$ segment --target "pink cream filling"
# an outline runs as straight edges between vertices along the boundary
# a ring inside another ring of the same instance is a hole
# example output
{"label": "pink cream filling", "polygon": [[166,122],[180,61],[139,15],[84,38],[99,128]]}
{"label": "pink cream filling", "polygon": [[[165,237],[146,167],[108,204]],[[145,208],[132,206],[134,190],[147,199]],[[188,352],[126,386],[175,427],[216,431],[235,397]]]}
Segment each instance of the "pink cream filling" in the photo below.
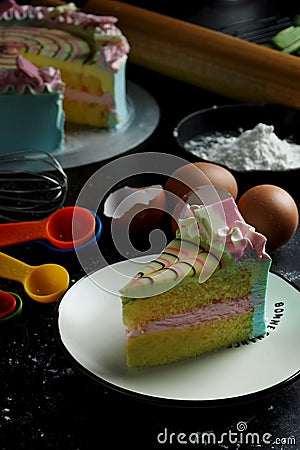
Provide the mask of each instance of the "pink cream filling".
{"label": "pink cream filling", "polygon": [[109,110],[113,110],[114,106],[114,103],[111,95],[107,93],[104,93],[104,94],[100,96],[81,91],[66,87],[65,90],[65,96],[68,100],[72,100],[77,101],[81,103],[96,104],[103,105],[107,106]]}
{"label": "pink cream filling", "polygon": [[253,310],[253,296],[250,296],[239,299],[237,299],[224,303],[212,304],[214,305],[201,308],[195,309],[186,313],[184,313],[167,317],[159,321],[151,321],[141,326],[130,329],[126,335],[127,339],[148,333],[152,333],[164,331],[173,328],[179,328],[192,326],[210,320],[226,318],[230,316],[235,316]]}

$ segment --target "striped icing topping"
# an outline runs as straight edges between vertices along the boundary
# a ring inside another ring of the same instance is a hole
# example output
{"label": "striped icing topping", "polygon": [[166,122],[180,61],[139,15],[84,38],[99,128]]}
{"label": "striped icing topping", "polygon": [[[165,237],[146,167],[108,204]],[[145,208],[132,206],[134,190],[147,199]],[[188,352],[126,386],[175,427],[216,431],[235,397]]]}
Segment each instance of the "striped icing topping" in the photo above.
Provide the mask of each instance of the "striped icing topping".
{"label": "striped icing topping", "polygon": [[176,238],[166,247],[159,257],[145,265],[129,283],[120,290],[121,296],[132,298],[143,298],[147,296],[151,296],[160,294],[174,287],[184,279],[195,276],[199,276],[204,269],[208,264],[208,269],[213,272],[221,267],[219,261],[212,255],[194,242],[179,238]]}
{"label": "striped icing topping", "polygon": [[55,58],[64,61],[76,61],[85,64],[91,57],[92,53],[92,49],[89,43],[85,40],[62,30],[34,27],[14,26],[8,27],[0,27],[0,67],[4,69],[11,69],[16,67],[16,54],[32,54]]}
{"label": "striped icing topping", "polygon": [[[119,28],[116,27],[117,18],[109,16],[101,16],[90,14],[86,14],[77,10],[75,4],[68,4],[64,6],[54,7],[49,7],[25,5],[20,6],[12,0],[4,0],[5,5],[0,10],[0,24],[2,28],[8,29],[21,26],[26,29],[25,39],[29,38],[33,28],[38,28],[42,27],[48,35],[47,47],[53,57],[64,59],[70,53],[69,59],[65,59],[72,61],[75,56],[78,61],[94,63],[101,66],[105,65],[108,68],[113,71],[117,71],[126,60],[129,49],[129,44]],[[64,33],[63,38],[68,40],[65,45],[56,29],[69,34],[69,37]],[[39,34],[37,45],[38,46],[43,37]],[[32,48],[34,47],[33,42],[31,42]],[[59,56],[60,52],[64,57]],[[52,37],[54,42],[50,42]]]}
{"label": "striped icing topping", "polygon": [[[143,270],[138,273],[138,278],[149,276],[161,275],[165,269],[173,269],[174,277],[177,278],[182,274],[182,264],[186,265],[184,272],[187,274],[194,266],[193,261],[198,262],[201,266],[207,252],[203,249],[198,247],[192,242],[177,238],[176,238],[167,246],[157,259],[154,260],[144,266]],[[198,257],[201,253],[205,256],[202,258]]]}

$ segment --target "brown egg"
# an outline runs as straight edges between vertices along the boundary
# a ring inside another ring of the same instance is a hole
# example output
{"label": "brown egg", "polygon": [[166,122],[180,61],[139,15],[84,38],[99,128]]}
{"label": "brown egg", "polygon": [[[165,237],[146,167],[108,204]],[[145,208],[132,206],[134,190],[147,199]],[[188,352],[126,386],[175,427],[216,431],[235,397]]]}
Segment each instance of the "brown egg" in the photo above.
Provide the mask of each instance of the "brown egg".
{"label": "brown egg", "polygon": [[166,197],[165,192],[161,185],[154,185],[140,188],[134,188],[126,186],[110,194],[104,204],[104,215],[112,220],[113,224],[122,228],[124,232],[130,228],[134,233],[147,233],[151,230],[160,226],[165,216],[166,206]]}
{"label": "brown egg", "polygon": [[189,163],[177,169],[169,178],[166,183],[165,188],[169,191],[181,198],[190,191],[200,186],[211,184],[214,186],[222,188],[231,194],[234,199],[236,199],[238,191],[237,183],[233,175],[226,169],[216,164],[204,162],[197,162],[193,163]]}
{"label": "brown egg", "polygon": [[298,225],[299,216],[297,207],[291,195],[283,189],[277,186],[266,184],[255,186],[247,191],[242,195],[237,204],[242,215],[247,223],[255,227],[256,230],[267,237],[267,249],[274,249],[286,243],[294,234]]}

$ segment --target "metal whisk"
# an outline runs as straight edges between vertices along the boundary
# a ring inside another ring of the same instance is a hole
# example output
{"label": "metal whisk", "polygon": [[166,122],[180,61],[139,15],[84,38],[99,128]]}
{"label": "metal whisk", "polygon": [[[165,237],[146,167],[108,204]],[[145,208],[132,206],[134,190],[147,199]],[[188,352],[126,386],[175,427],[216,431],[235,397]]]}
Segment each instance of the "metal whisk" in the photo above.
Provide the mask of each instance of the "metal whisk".
{"label": "metal whisk", "polygon": [[66,198],[68,187],[68,178],[60,164],[51,154],[43,151],[25,150],[27,151],[18,151],[10,153],[0,154],[0,218],[11,221],[28,220],[35,220],[45,217],[55,210],[62,206]]}

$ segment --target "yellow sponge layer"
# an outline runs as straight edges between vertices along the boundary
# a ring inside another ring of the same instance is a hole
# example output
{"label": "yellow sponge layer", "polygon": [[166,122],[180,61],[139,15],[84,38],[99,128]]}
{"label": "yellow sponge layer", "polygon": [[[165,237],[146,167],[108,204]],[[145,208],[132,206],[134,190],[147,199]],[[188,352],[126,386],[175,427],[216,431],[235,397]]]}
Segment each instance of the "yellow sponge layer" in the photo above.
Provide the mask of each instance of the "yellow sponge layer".
{"label": "yellow sponge layer", "polygon": [[65,82],[67,87],[73,89],[84,92],[87,92],[93,95],[101,96],[104,92],[101,79],[98,73],[96,77],[95,74],[87,73],[84,71],[72,71],[62,68],[61,71],[62,80]]}
{"label": "yellow sponge layer", "polygon": [[152,366],[170,363],[185,358],[193,357],[209,351],[216,350],[227,345],[236,343],[249,337],[253,331],[252,329],[253,311],[245,313],[224,319],[214,319],[195,326],[190,326],[183,328],[174,328],[160,332],[145,334],[128,339],[126,345],[127,363],[128,367]]}
{"label": "yellow sponge layer", "polygon": [[[37,55],[27,54],[26,52],[25,57],[38,67],[50,66],[60,70],[62,79],[68,89],[73,89],[78,92],[87,93],[100,97],[105,93],[114,94],[114,76],[111,72],[105,71],[92,65],[85,65],[75,62],[62,61],[54,58]],[[66,117],[66,121],[71,123],[84,124],[101,128],[106,128],[108,124],[109,111],[108,107],[104,104],[89,102],[85,102],[82,100],[77,101],[68,98],[66,93],[63,105]]]}
{"label": "yellow sponge layer", "polygon": [[199,284],[198,277],[189,278],[186,282],[182,282],[172,289],[164,293],[152,297],[130,300],[123,304],[123,322],[129,328],[140,323],[145,323],[175,314],[180,314],[193,309],[198,308],[216,303],[225,302],[235,298],[241,298],[250,294],[255,280],[253,280],[253,273],[259,269],[260,265],[255,262],[244,264],[237,264],[226,269],[222,269],[218,271],[213,275],[203,284]]}
{"label": "yellow sponge layer", "polygon": [[102,128],[106,127],[108,122],[108,114],[109,116],[108,108],[104,105],[93,103],[83,103],[79,101],[71,100],[65,98],[63,103],[65,112],[68,122],[80,124],[87,124],[91,126]]}

